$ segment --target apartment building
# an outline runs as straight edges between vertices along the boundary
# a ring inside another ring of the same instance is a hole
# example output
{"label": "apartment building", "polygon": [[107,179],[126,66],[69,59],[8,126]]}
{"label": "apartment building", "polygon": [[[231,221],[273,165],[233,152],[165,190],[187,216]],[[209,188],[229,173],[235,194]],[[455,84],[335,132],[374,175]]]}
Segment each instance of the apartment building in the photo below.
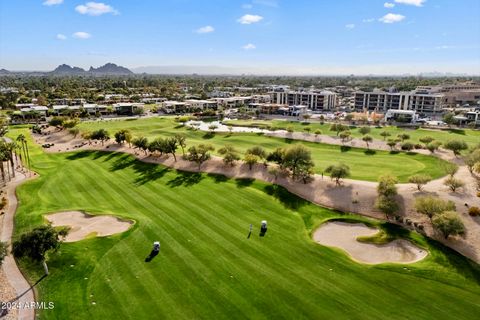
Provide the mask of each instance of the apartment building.
{"label": "apartment building", "polygon": [[421,90],[430,93],[439,93],[444,95],[445,99],[445,105],[453,107],[467,105],[465,104],[474,105],[480,104],[480,84],[472,82],[468,82],[466,83],[460,83],[447,85],[427,86],[421,86],[417,87],[417,90]]}
{"label": "apartment building", "polygon": [[442,111],[445,98],[443,94],[435,93],[430,93],[420,90],[409,92],[388,92],[375,90],[371,92],[355,92],[354,99],[354,108],[358,111],[369,111],[382,112],[384,113],[391,109],[404,110],[412,110],[421,113],[438,113]]}
{"label": "apartment building", "polygon": [[337,100],[337,95],[330,91],[277,91],[275,92],[270,92],[271,102],[275,104],[281,104],[291,106],[305,106],[309,109],[313,111],[325,111],[335,109]]}

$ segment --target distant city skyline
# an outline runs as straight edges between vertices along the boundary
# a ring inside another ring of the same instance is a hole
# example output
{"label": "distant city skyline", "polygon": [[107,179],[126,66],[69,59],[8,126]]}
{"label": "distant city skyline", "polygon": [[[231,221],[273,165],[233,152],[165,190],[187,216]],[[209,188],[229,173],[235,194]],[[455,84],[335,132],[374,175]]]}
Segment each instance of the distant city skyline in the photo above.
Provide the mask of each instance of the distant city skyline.
{"label": "distant city skyline", "polygon": [[64,63],[86,69],[110,62],[138,71],[151,69],[182,70],[207,70],[206,73],[312,75],[368,75],[392,75],[430,73],[480,74],[480,2],[476,0],[393,0],[389,1],[365,0],[316,1],[298,0],[252,0],[248,1],[226,0],[197,1],[191,0],[95,1],[47,0],[5,0],[0,2],[0,69],[49,71]]}

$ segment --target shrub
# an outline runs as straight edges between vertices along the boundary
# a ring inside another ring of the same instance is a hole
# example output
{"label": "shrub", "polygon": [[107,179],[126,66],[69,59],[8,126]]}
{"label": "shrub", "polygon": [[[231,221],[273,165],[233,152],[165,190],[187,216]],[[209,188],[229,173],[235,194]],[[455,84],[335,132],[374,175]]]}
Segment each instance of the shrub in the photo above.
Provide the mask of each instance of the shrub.
{"label": "shrub", "polygon": [[438,215],[433,218],[432,223],[433,227],[438,230],[441,231],[446,240],[450,235],[463,235],[465,232],[465,227],[463,223],[456,212],[452,211],[447,211]]}
{"label": "shrub", "polygon": [[414,144],[413,144],[409,142],[404,142],[403,144],[402,142],[401,149],[405,151],[410,151],[414,148]]}
{"label": "shrub", "polygon": [[480,216],[480,208],[474,206],[469,208],[468,212],[470,216]]}
{"label": "shrub", "polygon": [[444,185],[448,186],[452,192],[455,192],[460,188],[464,187],[465,183],[461,180],[450,176],[444,181]]}

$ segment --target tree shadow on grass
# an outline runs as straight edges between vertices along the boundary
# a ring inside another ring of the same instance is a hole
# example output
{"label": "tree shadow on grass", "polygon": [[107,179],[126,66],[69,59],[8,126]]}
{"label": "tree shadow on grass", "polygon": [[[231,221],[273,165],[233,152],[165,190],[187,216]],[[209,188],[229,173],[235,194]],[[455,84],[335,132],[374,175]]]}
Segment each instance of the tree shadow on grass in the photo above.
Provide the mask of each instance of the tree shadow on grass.
{"label": "tree shadow on grass", "polygon": [[79,151],[72,154],[69,154],[66,158],[66,159],[71,160],[75,160],[90,157],[95,152],[89,151]]}
{"label": "tree shadow on grass", "polygon": [[198,184],[200,181],[204,179],[203,175],[199,173],[194,173],[181,171],[177,171],[177,176],[173,179],[167,182],[167,185],[171,187],[172,188],[182,186],[189,187],[193,185]]}
{"label": "tree shadow on grass", "polygon": [[367,155],[375,155],[376,153],[376,151],[374,150],[368,149],[364,151],[364,154]]}
{"label": "tree shadow on grass", "polygon": [[351,150],[351,147],[349,146],[341,146],[340,149],[341,152],[347,152]]}
{"label": "tree shadow on grass", "polygon": [[236,186],[239,188],[244,188],[252,185],[255,179],[249,178],[237,178],[239,179],[235,179]]}
{"label": "tree shadow on grass", "polygon": [[461,129],[448,129],[447,131],[454,134],[465,135],[466,135],[466,134],[465,130]]}
{"label": "tree shadow on grass", "polygon": [[213,179],[215,183],[221,183],[226,182],[230,180],[227,176],[219,174],[214,174],[210,173],[206,175]]}
{"label": "tree shadow on grass", "polygon": [[391,155],[395,155],[400,153],[401,152],[396,150],[392,150],[389,152]]}
{"label": "tree shadow on grass", "polygon": [[292,144],[294,140],[295,139],[288,138],[284,138],[284,142],[288,144]]}
{"label": "tree shadow on grass", "polygon": [[291,193],[283,187],[276,185],[266,185],[263,190],[269,195],[272,196],[281,202],[287,209],[297,210],[305,205],[309,204],[309,202]]}
{"label": "tree shadow on grass", "polygon": [[126,155],[122,155],[113,163],[110,169],[110,171],[115,171],[124,169],[133,165],[136,160],[131,157],[132,156]]}
{"label": "tree shadow on grass", "polygon": [[138,177],[134,179],[135,184],[140,185],[153,181],[157,180],[163,177],[166,173],[170,171],[170,169],[156,165],[151,164],[143,163],[139,161],[133,161],[133,167],[134,171],[138,174]]}
{"label": "tree shadow on grass", "polygon": [[205,133],[202,137],[204,139],[211,139],[215,137],[215,133],[209,132]]}

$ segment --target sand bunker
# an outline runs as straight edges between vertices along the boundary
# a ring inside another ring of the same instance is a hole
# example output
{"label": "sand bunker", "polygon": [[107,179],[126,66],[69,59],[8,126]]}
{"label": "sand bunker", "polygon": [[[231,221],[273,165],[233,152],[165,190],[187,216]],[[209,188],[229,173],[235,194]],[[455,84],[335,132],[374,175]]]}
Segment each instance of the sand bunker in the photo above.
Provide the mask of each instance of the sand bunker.
{"label": "sand bunker", "polygon": [[51,222],[53,227],[60,226],[65,226],[72,227],[64,242],[73,242],[82,240],[93,235],[98,237],[107,236],[127,231],[132,226],[133,222],[122,220],[114,216],[102,215],[97,216],[89,215],[85,213],[77,211],[70,211],[66,212],[62,212],[48,215],[45,217]]}
{"label": "sand bunker", "polygon": [[363,236],[371,236],[378,233],[378,229],[369,227],[364,224],[360,223],[329,222],[320,226],[313,234],[313,239],[322,245],[336,247],[343,249],[355,260],[360,262],[370,264],[389,263],[412,263],[421,260],[427,256],[427,251],[416,246],[409,241],[401,239],[397,239],[386,244],[379,245],[370,243],[358,242],[357,238]]}

